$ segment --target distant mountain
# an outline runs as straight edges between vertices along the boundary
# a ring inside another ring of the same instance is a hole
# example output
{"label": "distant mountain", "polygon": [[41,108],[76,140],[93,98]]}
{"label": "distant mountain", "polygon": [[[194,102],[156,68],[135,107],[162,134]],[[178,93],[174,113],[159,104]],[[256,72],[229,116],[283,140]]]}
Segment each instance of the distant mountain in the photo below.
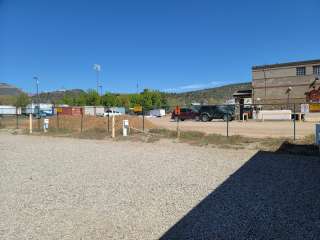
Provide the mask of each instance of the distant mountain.
{"label": "distant mountain", "polygon": [[[40,102],[45,103],[56,103],[61,99],[66,96],[74,98],[78,97],[81,94],[85,93],[85,91],[81,89],[72,89],[68,90],[63,90],[48,92],[43,92],[39,94]],[[37,95],[33,95],[32,97],[32,101],[37,102]]]}
{"label": "distant mountain", "polygon": [[248,83],[243,83],[231,84],[218,87],[200,90],[186,92],[180,93],[168,93],[167,96],[169,105],[188,105],[194,102],[201,103],[205,103],[214,104],[223,103],[227,100],[231,98],[233,93],[239,90],[251,89],[252,87],[251,82],[246,82]]}
{"label": "distant mountain", "polygon": [[5,83],[0,83],[0,96],[17,96],[23,92],[23,91],[12,85]]}

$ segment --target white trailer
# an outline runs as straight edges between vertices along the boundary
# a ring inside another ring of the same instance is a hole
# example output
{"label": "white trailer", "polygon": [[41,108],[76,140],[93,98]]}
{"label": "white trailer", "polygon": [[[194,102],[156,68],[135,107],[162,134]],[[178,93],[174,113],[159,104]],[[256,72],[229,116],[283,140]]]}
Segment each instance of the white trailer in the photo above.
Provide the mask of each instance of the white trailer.
{"label": "white trailer", "polygon": [[40,104],[32,103],[33,104],[28,104],[25,109],[24,113],[28,115],[31,114],[36,114],[36,109],[38,106],[39,104],[40,110],[41,111],[47,114],[48,115],[52,115],[54,114],[53,109],[53,104],[41,103]]}
{"label": "white trailer", "polygon": [[21,114],[21,110],[19,107],[17,111],[17,108],[15,106],[7,105],[0,105],[0,115],[10,115]]}
{"label": "white trailer", "polygon": [[152,117],[161,117],[165,116],[166,112],[165,114],[165,109],[154,109],[150,111],[149,115]]}
{"label": "white trailer", "polygon": [[103,116],[104,112],[105,112],[105,108],[102,106],[84,106],[84,113],[85,115],[94,116]]}
{"label": "white trailer", "polygon": [[292,111],[290,110],[261,110],[257,112],[255,110],[253,113],[254,119],[265,121],[263,120],[291,120],[292,115]]}

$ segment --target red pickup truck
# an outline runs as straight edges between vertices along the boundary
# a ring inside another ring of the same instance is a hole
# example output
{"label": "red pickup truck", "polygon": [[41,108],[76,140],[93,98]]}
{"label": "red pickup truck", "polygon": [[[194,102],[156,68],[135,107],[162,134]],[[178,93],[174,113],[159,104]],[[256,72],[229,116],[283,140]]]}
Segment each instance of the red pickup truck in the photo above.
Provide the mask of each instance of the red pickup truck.
{"label": "red pickup truck", "polygon": [[197,119],[199,117],[198,112],[191,108],[180,108],[180,115],[176,115],[175,111],[172,112],[171,119],[175,119],[175,120],[179,119],[179,120],[183,121],[187,119]]}

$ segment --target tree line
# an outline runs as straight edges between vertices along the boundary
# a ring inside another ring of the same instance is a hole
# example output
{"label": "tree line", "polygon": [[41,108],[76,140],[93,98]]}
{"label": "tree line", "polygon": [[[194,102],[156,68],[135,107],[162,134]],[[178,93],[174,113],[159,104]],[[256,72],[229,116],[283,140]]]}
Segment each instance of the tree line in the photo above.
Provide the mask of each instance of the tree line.
{"label": "tree line", "polygon": [[[97,106],[114,107],[118,107],[133,108],[138,105],[142,106],[145,110],[149,110],[155,108],[164,108],[168,106],[166,94],[159,91],[146,89],[143,92],[135,94],[118,94],[108,93],[108,92],[101,96],[94,90],[90,90],[77,94],[70,94],[66,93],[60,98],[55,100],[51,99],[47,99],[44,101],[42,94],[39,95],[40,102],[49,102],[55,105],[59,105],[64,104],[71,106]],[[6,98],[0,99],[0,105],[14,105],[18,107],[23,107],[27,106],[31,102],[37,103],[38,99],[37,96],[29,97],[26,93],[22,93],[17,96],[7,96]]]}
{"label": "tree line", "polygon": [[119,107],[132,108],[138,105],[143,106],[144,109],[149,110],[153,108],[167,107],[167,99],[165,94],[159,91],[145,89],[143,92],[135,94],[121,94],[105,93],[104,95],[100,96],[97,91],[93,90],[89,90],[80,94],[76,96],[65,95],[57,101],[57,104],[66,104],[72,106],[85,106],[83,105],[92,106],[97,106],[102,105],[108,107]]}

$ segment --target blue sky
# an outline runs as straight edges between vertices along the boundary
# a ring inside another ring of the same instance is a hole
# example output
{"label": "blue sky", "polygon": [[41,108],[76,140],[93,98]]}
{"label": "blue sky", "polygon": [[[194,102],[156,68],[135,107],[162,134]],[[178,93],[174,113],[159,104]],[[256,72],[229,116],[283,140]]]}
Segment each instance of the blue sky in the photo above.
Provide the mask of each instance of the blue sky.
{"label": "blue sky", "polygon": [[35,74],[40,78],[40,91],[53,90],[63,88],[80,88],[84,89],[95,88],[95,75],[92,64],[99,63],[102,67],[101,78],[104,91],[121,92],[135,92],[138,80],[140,89],[148,88],[171,91],[185,91],[251,80],[251,66],[255,65],[320,58],[320,38],[319,25],[320,1],[316,0],[270,0],[266,1],[246,0],[239,1],[191,0],[116,0],[112,1],[86,0],[0,0],[0,82],[7,82],[33,93],[36,85],[32,79]]}

